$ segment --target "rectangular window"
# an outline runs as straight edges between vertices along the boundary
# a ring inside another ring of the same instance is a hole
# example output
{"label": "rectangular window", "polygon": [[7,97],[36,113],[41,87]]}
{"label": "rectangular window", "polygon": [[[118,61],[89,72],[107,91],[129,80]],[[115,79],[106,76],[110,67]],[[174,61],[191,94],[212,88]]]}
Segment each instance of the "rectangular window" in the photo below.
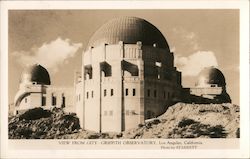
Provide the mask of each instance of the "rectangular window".
{"label": "rectangular window", "polygon": [[125,94],[127,97],[128,95],[128,89],[126,87]]}
{"label": "rectangular window", "polygon": [[133,96],[137,95],[136,94],[136,90],[134,88],[133,90]]}
{"label": "rectangular window", "polygon": [[56,105],[56,98],[53,94],[52,97],[52,105]]}
{"label": "rectangular window", "polygon": [[64,108],[66,104],[64,103],[66,103],[65,99],[66,101],[64,94],[62,94],[62,103],[61,107]]}
{"label": "rectangular window", "polygon": [[107,94],[107,90],[105,88],[104,92],[104,96],[108,95]]}
{"label": "rectangular window", "polygon": [[157,97],[157,92],[158,91],[154,90],[154,97]]}
{"label": "rectangular window", "polygon": [[89,92],[87,92],[86,96],[87,100],[89,96]]}
{"label": "rectangular window", "polygon": [[[42,96],[42,106],[45,106],[46,104],[46,97],[44,96]],[[25,97],[25,99],[26,99],[26,98]],[[27,101],[26,100],[26,102],[27,102]]]}
{"label": "rectangular window", "polygon": [[113,96],[114,92],[113,93],[113,89],[111,89],[111,96]]}
{"label": "rectangular window", "polygon": [[148,88],[147,93],[148,97],[150,97],[150,90]]}
{"label": "rectangular window", "polygon": [[57,97],[53,96],[52,104],[53,103],[52,105],[56,105],[56,98]]}
{"label": "rectangular window", "polygon": [[113,115],[113,111],[111,111],[113,110],[109,111],[109,115],[112,116]]}
{"label": "rectangular window", "polygon": [[25,103],[27,103],[27,98],[25,98]]}
{"label": "rectangular window", "polygon": [[92,99],[94,96],[94,92],[92,90],[91,95]]}

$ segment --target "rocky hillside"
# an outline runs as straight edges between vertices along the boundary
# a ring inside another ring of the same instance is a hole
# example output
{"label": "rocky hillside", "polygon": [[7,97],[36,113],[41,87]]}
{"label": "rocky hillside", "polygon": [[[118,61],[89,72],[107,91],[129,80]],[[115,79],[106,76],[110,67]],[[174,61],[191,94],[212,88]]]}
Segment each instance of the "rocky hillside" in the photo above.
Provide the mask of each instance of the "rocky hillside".
{"label": "rocky hillside", "polygon": [[239,106],[231,104],[189,104],[179,103],[171,107],[162,115],[157,118],[147,122],[147,123],[137,128],[128,131],[123,133],[123,138],[235,138],[239,137],[239,126],[240,119]]}
{"label": "rocky hillside", "polygon": [[139,138],[235,138],[239,137],[239,133],[240,111],[239,106],[227,103],[221,104],[192,104],[178,103],[168,108],[168,109],[164,114],[156,118],[148,120],[143,124],[141,124],[136,128],[128,130],[122,133],[99,133],[83,130],[79,130],[79,119],[73,114],[65,114],[61,109],[55,109],[52,111],[47,111],[40,108],[36,108],[16,117],[12,117],[9,121],[9,139],[30,138],[35,138],[50,139],[54,138],[58,139],[62,138],[67,139],[91,139],[104,138],[108,139],[117,138],[125,138],[130,139]]}
{"label": "rocky hillside", "polygon": [[140,124],[137,128],[132,129],[119,134],[101,133],[103,134],[86,131],[82,131],[78,133],[70,135],[65,135],[61,138],[126,138],[130,139],[139,138],[137,139],[144,138],[235,138],[239,137],[239,131],[240,133],[239,125],[240,119],[239,106],[227,103],[223,104],[193,104],[177,103],[169,108],[164,114],[156,118],[149,120],[144,124]]}
{"label": "rocky hillside", "polygon": [[76,114],[70,114],[64,113],[61,109],[55,108],[52,111],[44,110],[41,108],[35,108],[29,110],[22,114],[9,118],[9,139],[51,139],[60,138],[62,135],[74,133],[78,131],[80,127],[79,124],[79,120],[76,116]]}

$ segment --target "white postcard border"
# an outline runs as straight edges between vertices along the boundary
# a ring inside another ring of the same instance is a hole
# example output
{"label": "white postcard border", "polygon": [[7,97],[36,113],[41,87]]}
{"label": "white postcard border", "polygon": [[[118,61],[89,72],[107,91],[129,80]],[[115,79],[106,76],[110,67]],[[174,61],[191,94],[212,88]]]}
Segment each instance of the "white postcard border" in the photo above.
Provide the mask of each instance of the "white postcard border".
{"label": "white postcard border", "polygon": [[[190,1],[185,0],[181,1],[102,1],[26,1],[1,1],[1,88],[1,157],[16,158],[34,158],[38,157],[49,158],[98,158],[106,157],[111,158],[116,158],[120,157],[125,158],[134,158],[138,157],[149,158],[156,158],[167,157],[176,158],[185,157],[200,158],[204,157],[209,158],[221,157],[226,158],[232,158],[247,157],[249,154],[249,77],[249,9],[248,11],[249,2],[246,0],[239,1],[235,0],[225,1],[224,0],[218,1],[195,1],[197,0]],[[240,92],[241,96],[240,101],[241,110],[240,111],[241,118],[240,127],[241,128],[240,149],[194,150],[124,150],[48,150],[14,150],[9,148],[8,141],[8,127],[7,123],[8,115],[8,13],[7,15],[9,9],[240,9]]]}

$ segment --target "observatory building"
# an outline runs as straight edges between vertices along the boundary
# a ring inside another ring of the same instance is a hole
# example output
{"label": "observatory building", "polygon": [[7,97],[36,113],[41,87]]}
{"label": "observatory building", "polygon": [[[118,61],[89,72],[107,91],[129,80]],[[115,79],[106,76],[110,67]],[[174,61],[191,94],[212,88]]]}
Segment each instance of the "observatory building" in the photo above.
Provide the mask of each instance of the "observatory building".
{"label": "observatory building", "polygon": [[21,76],[21,78],[19,86],[19,90],[16,94],[14,100],[14,114],[22,113],[22,112],[32,108],[41,107],[44,109],[50,109],[54,107],[57,107],[64,108],[65,111],[70,112],[75,112],[75,108],[73,102],[74,94],[74,89],[70,87],[71,88],[61,87],[55,87],[51,86],[51,84],[50,77],[48,72],[45,68],[38,64],[33,64],[35,65],[28,66],[24,71]]}
{"label": "observatory building", "polygon": [[206,100],[213,103],[226,103],[231,102],[230,96],[227,94],[226,89],[226,83],[225,78],[222,72],[218,69],[214,67],[206,67],[200,72],[198,76],[198,80],[195,84],[195,86],[194,88],[190,88],[190,94],[193,95],[197,96],[202,97],[203,101]]}
{"label": "observatory building", "polygon": [[109,21],[98,29],[90,39],[87,47],[82,56],[82,64],[81,71],[75,75],[74,87],[70,88],[60,88],[51,86],[50,78],[46,69],[39,65],[34,65],[23,74],[19,90],[15,98],[15,112],[36,107],[42,107],[46,109],[50,109],[54,107],[59,107],[63,108],[67,111],[76,113],[80,120],[81,127],[86,130],[90,130],[98,132],[121,132],[138,126],[138,124],[143,123],[148,119],[156,117],[164,113],[170,105],[183,100],[184,97],[198,96],[202,98],[216,98],[222,94],[226,95],[226,85],[224,76],[217,68],[210,68],[201,72],[200,76],[195,88],[190,88],[186,89],[182,88],[181,74],[174,66],[174,57],[165,38],[157,28],[146,20],[134,17],[123,17]]}
{"label": "observatory building", "polygon": [[120,132],[135,127],[146,119],[156,117],[165,112],[169,104],[179,99],[179,95],[182,88],[181,83],[181,73],[177,71],[173,64],[174,58],[173,54],[169,49],[168,43],[160,31],[150,23],[143,19],[132,17],[125,17],[112,20],[108,22],[98,29],[90,39],[87,49],[83,54],[82,71],[82,79],[77,90],[80,98],[77,103],[77,113],[80,113],[82,126],[85,129],[104,132],[113,131]]}

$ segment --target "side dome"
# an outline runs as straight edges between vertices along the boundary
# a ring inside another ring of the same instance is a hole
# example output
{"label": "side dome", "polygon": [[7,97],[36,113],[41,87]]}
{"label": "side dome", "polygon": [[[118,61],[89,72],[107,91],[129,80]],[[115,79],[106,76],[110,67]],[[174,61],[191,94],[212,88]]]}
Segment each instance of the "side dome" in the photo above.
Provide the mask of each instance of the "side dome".
{"label": "side dome", "polygon": [[36,82],[38,84],[50,85],[51,84],[50,79],[50,77],[48,71],[42,66],[38,64],[36,64],[31,66],[30,66],[25,69],[22,75],[21,80],[22,83]]}
{"label": "side dome", "polygon": [[109,21],[105,24],[100,27],[93,35],[90,39],[89,43],[88,44],[88,48],[91,47],[95,47],[101,44],[118,44],[119,41],[123,41],[126,44],[136,44],[136,42],[141,41],[143,45],[148,45],[152,46],[153,44],[157,44],[158,47],[163,48],[167,48],[169,51],[169,47],[167,42],[165,38],[159,30],[153,25],[147,21],[143,19],[135,17],[123,17],[121,18],[117,18]]}
{"label": "side dome", "polygon": [[205,68],[200,72],[198,76],[198,80],[196,84],[197,87],[201,87],[210,85],[212,88],[213,86],[214,85],[221,87],[225,87],[226,85],[225,78],[222,72],[218,69],[214,67],[209,67]]}

